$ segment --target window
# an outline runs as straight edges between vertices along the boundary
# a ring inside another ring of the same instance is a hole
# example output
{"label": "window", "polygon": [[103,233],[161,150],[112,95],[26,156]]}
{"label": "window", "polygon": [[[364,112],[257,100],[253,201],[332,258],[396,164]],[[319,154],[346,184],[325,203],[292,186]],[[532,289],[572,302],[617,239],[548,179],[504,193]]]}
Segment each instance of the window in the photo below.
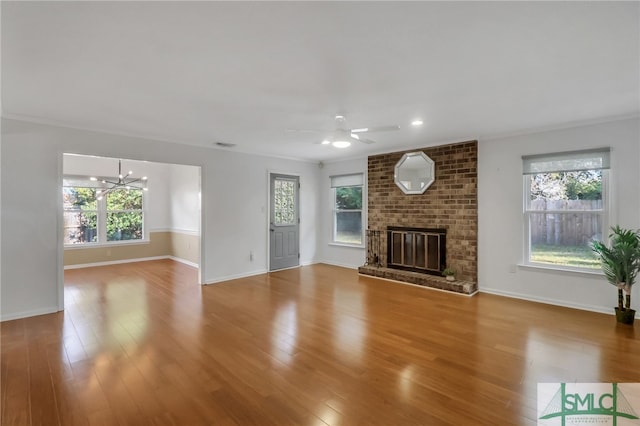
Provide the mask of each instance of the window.
{"label": "window", "polygon": [[363,241],[363,231],[362,208],[363,199],[362,195],[363,189],[363,174],[335,176],[331,177],[331,185],[333,193],[334,204],[333,215],[333,236],[332,241],[336,243],[356,245],[362,245]]}
{"label": "window", "polygon": [[64,226],[64,244],[71,244],[96,243],[98,238],[97,227],[98,208],[95,188],[79,187],[65,187],[63,189]]}
{"label": "window", "polygon": [[594,239],[601,240],[606,237],[608,226],[608,206],[607,202],[609,157],[609,149],[602,149],[523,157],[524,186],[525,190],[524,210],[526,242],[525,249],[525,259],[527,263],[540,263],[572,268],[599,269],[599,261],[588,245]]}
{"label": "window", "polygon": [[106,233],[107,241],[134,240],[143,238],[143,191],[140,189],[118,189],[108,193],[106,197]]}
{"label": "window", "polygon": [[144,239],[144,191],[136,188],[126,189],[118,189],[108,192],[105,197],[97,196],[97,187],[89,180],[65,177],[63,187],[64,231],[64,245],[95,244],[109,242],[140,240]]}

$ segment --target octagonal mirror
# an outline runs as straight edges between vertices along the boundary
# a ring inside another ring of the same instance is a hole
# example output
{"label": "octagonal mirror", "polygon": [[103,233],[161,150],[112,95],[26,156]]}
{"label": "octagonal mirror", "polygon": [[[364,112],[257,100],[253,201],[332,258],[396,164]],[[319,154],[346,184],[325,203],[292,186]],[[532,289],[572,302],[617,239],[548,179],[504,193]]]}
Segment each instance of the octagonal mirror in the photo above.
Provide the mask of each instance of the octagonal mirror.
{"label": "octagonal mirror", "polygon": [[421,151],[417,152],[405,153],[395,166],[394,179],[397,186],[406,194],[423,194],[427,189],[435,180],[435,170],[434,161]]}

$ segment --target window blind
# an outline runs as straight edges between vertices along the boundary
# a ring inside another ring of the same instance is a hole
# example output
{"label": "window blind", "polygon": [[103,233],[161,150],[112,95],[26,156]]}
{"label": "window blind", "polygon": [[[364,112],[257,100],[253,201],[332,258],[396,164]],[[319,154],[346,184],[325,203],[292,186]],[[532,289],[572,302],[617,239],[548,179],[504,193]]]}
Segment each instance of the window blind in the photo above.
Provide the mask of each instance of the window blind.
{"label": "window blind", "polygon": [[543,173],[576,171],[600,169],[610,169],[610,148],[601,148],[589,150],[565,152],[550,154],[535,155],[523,156],[523,175]]}
{"label": "window blind", "polygon": [[359,174],[342,175],[334,176],[330,176],[331,182],[331,188],[354,186],[363,186],[363,174]]}

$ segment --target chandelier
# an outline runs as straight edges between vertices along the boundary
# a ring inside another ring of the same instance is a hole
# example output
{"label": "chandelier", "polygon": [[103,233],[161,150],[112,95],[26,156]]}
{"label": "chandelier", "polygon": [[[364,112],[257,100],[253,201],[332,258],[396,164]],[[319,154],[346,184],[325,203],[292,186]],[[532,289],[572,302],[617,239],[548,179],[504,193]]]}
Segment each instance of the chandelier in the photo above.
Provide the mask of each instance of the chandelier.
{"label": "chandelier", "polygon": [[[138,189],[146,191],[148,190],[147,184],[148,178],[144,176],[140,178],[134,178],[130,176],[134,173],[130,171],[125,175],[123,176],[121,160],[118,160],[118,180],[116,181],[108,180],[108,178],[102,178],[101,183],[107,188],[96,191],[97,199],[99,200],[103,199],[108,194],[116,190],[123,189],[127,190],[134,189]],[[98,178],[94,177],[90,177],[90,180],[94,181],[98,181]]]}

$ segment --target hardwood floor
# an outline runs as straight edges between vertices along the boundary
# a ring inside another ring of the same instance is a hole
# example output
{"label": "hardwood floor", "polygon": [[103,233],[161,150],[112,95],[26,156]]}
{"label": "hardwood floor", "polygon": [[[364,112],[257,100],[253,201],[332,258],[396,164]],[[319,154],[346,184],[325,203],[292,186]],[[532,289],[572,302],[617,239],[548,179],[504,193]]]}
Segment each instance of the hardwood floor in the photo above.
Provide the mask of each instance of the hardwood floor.
{"label": "hardwood floor", "polygon": [[202,287],[198,286],[196,269],[168,260],[65,271],[65,312],[2,323],[1,420],[2,425],[457,425],[536,425],[536,390],[537,382],[640,382],[640,330],[615,324],[615,317],[481,294],[472,298],[358,276],[356,271],[324,265],[316,265]]}

